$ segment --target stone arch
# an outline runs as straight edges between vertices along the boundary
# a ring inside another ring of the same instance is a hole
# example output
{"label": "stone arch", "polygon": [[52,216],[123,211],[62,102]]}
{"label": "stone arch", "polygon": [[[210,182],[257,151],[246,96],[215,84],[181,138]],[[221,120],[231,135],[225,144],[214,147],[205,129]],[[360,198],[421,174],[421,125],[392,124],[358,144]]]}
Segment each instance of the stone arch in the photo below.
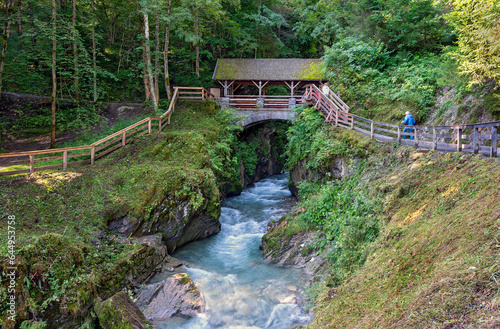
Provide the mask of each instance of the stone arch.
{"label": "stone arch", "polygon": [[239,124],[245,128],[262,122],[269,121],[277,120],[284,121],[290,121],[293,119],[294,113],[293,111],[262,111],[249,113],[246,111],[244,112],[242,111],[238,114],[249,115],[249,117],[239,122]]}

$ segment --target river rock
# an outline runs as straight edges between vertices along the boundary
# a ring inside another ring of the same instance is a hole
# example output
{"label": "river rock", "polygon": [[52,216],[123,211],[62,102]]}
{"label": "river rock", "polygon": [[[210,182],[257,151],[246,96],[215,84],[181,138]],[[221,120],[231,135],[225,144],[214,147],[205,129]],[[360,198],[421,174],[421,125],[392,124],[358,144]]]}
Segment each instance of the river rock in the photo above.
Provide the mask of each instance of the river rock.
{"label": "river rock", "polygon": [[152,247],[160,247],[164,245],[162,241],[162,234],[160,233],[156,233],[158,234],[144,236],[137,238],[132,238],[132,242],[140,244],[145,245]]}
{"label": "river rock", "polygon": [[164,281],[151,285],[145,287],[139,291],[138,298],[136,303],[138,307],[143,309],[144,314],[150,321],[163,321],[168,319],[173,316],[194,317],[199,313],[204,311],[205,307],[205,302],[199,291],[189,276],[183,272],[172,276]]}
{"label": "river rock", "polygon": [[119,292],[103,302],[96,305],[95,310],[98,316],[99,322],[102,328],[106,329],[119,328],[128,328],[139,329],[156,328],[152,323],[148,321],[144,315],[140,310],[130,299],[125,293]]}

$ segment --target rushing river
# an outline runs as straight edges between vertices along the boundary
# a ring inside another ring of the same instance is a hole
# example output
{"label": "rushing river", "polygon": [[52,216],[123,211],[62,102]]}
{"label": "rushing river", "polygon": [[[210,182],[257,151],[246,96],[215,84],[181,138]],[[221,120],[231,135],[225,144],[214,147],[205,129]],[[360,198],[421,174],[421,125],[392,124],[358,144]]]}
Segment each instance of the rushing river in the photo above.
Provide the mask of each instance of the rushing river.
{"label": "rushing river", "polygon": [[[228,198],[223,203],[221,219],[222,229],[218,235],[182,247],[173,256],[189,263],[191,267],[183,267],[182,271],[190,276],[199,289],[206,301],[206,311],[192,319],[175,318],[163,323],[154,323],[160,329],[169,328],[265,328],[274,329],[287,328],[307,323],[312,319],[297,303],[301,305],[302,291],[307,281],[305,274],[299,269],[291,267],[283,267],[264,263],[259,246],[261,239],[267,228],[267,223],[274,219],[278,219],[286,213],[283,207],[286,199],[291,196],[287,186],[288,175],[284,174],[260,181],[252,188],[245,189],[240,196]],[[163,280],[167,274],[163,273],[154,278],[154,281]]]}

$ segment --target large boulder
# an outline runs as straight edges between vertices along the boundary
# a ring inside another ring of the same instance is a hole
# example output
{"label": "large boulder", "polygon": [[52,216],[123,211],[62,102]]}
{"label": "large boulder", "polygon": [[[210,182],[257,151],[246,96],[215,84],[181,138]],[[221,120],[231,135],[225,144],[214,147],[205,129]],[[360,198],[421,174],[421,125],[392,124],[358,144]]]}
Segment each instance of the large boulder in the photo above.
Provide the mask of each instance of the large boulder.
{"label": "large boulder", "polygon": [[152,323],[148,321],[144,315],[140,310],[130,299],[125,293],[119,292],[103,302],[96,305],[95,310],[98,316],[99,323],[103,329],[150,329],[155,327]]}
{"label": "large boulder", "polygon": [[201,294],[188,275],[184,273],[180,273],[172,276],[164,281],[144,287],[139,291],[136,305],[142,309],[145,316],[152,321],[165,321],[173,316],[192,317],[205,310],[205,302]]}

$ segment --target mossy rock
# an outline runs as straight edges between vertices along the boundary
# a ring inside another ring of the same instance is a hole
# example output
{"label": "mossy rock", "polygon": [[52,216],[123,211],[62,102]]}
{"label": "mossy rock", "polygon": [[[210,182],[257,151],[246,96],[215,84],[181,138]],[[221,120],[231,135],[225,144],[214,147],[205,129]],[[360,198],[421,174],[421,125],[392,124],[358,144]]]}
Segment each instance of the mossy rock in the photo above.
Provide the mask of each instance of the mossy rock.
{"label": "mossy rock", "polygon": [[150,329],[155,328],[153,324],[146,319],[144,315],[140,310],[130,299],[125,293],[120,292],[101,303],[98,303],[95,308],[101,327],[105,329]]}

